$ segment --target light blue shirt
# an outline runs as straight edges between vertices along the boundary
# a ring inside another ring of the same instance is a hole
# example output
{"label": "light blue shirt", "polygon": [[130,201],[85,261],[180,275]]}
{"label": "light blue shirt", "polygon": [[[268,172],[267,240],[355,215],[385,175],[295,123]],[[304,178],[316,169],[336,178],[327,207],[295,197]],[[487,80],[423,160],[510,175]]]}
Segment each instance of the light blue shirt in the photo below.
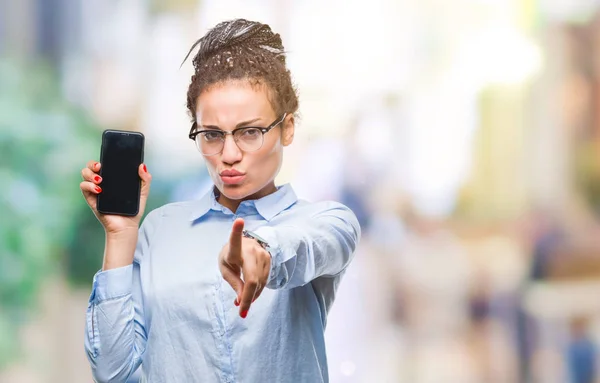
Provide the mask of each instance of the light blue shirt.
{"label": "light blue shirt", "polygon": [[[336,290],[344,272],[351,261],[360,236],[360,228],[356,217],[347,207],[335,202],[309,203],[298,199],[288,184],[262,199],[242,201],[235,214],[217,202],[213,191],[195,201],[168,204],[149,213],[141,226],[133,265],[99,272],[95,275],[87,313],[85,345],[95,381],[100,382],[124,382],[142,364],[142,381],[154,383],[224,382],[307,383],[328,382],[327,360],[324,337],[327,315],[334,301]],[[267,287],[252,305],[246,319],[239,317],[239,308],[234,306],[235,292],[223,279],[218,268],[218,254],[228,240],[233,222],[238,217],[244,218],[246,229],[254,232],[268,242],[272,259]]]}

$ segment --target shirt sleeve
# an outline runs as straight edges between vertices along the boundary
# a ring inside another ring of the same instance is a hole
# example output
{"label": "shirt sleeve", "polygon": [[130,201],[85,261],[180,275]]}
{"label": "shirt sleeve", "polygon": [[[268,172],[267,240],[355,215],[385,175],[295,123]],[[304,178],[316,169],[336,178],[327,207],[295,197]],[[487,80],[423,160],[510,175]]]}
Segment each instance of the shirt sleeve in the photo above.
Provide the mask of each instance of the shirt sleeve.
{"label": "shirt sleeve", "polygon": [[322,203],[318,212],[301,219],[284,223],[280,225],[259,227],[255,232],[267,241],[272,258],[271,267],[267,287],[273,289],[295,288],[306,284],[320,277],[331,277],[336,276],[343,272],[350,263],[352,259],[361,234],[361,230],[357,219],[353,212],[344,205],[333,202]]}
{"label": "shirt sleeve", "polygon": [[146,218],[139,231],[133,264],[127,266],[99,272],[94,276],[92,289],[86,314],[85,348],[95,382],[125,382],[135,371],[139,367],[146,347],[147,335],[145,325],[140,276],[140,270],[143,259],[149,248],[149,239],[153,232],[159,218],[157,213],[151,212]]}

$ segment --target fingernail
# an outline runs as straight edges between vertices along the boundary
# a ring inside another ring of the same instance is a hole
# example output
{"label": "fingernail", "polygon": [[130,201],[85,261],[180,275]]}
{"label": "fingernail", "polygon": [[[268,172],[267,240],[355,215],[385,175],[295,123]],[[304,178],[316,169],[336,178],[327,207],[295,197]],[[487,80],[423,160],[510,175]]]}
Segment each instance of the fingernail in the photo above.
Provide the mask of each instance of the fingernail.
{"label": "fingernail", "polygon": [[144,163],[143,168],[144,172],[147,172],[147,168],[145,164]]}
{"label": "fingernail", "polygon": [[237,306],[239,306],[239,303],[237,299],[234,300],[234,305]]}
{"label": "fingernail", "polygon": [[100,176],[95,176],[94,179],[96,182],[100,182],[101,178]]}
{"label": "fingernail", "polygon": [[241,313],[241,317],[243,318],[247,318],[246,317],[248,313],[247,309],[246,311],[242,311]]}
{"label": "fingernail", "polygon": [[97,186],[95,188],[96,192],[101,193],[99,192],[103,192],[102,191],[101,187]]}
{"label": "fingernail", "polygon": [[97,162],[95,163],[94,163],[93,167],[94,169],[98,167],[99,163]]}

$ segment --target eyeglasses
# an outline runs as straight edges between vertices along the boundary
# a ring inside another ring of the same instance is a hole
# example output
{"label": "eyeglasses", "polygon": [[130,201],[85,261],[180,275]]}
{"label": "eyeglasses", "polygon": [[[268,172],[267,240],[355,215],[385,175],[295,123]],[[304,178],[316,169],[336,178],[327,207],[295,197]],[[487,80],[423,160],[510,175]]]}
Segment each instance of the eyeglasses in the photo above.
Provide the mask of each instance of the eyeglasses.
{"label": "eyeglasses", "polygon": [[215,129],[196,130],[197,124],[195,121],[190,129],[189,138],[195,141],[197,148],[203,155],[208,156],[215,155],[222,152],[227,134],[231,134],[235,142],[242,151],[247,152],[251,152],[259,150],[262,146],[264,142],[264,135],[281,123],[282,123],[288,113],[284,113],[281,117],[265,128],[259,127],[244,127],[235,129],[232,131],[227,131]]}

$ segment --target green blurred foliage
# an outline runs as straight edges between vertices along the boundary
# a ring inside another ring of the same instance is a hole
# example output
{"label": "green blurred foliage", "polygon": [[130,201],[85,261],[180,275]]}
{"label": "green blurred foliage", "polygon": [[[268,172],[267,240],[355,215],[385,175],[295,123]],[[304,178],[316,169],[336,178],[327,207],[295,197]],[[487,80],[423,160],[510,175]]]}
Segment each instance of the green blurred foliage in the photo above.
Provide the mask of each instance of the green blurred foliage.
{"label": "green blurred foliage", "polygon": [[[102,129],[83,110],[68,103],[61,94],[58,75],[52,68],[39,62],[0,61],[0,369],[18,356],[19,326],[26,322],[36,303],[36,298],[45,278],[50,275],[66,275],[71,286],[91,288],[92,277],[101,267],[104,243],[103,229],[85,202],[79,189],[81,168],[90,160],[99,159]],[[167,202],[172,182],[153,182],[151,195],[147,205],[146,213]]]}
{"label": "green blurred foliage", "polygon": [[59,271],[64,258],[66,247],[78,224],[76,218],[85,207],[78,187],[80,175],[79,170],[83,161],[96,151],[99,130],[82,111],[68,104],[61,96],[56,74],[50,67],[38,61],[34,64],[6,60],[0,62],[0,186],[2,191],[0,197],[0,368],[16,355],[18,343],[18,325],[26,319],[45,276]]}
{"label": "green blurred foliage", "polygon": [[40,62],[28,63],[7,60],[0,63],[0,195],[0,368],[18,354],[18,326],[25,321],[35,303],[36,296],[45,277],[61,271],[67,249],[87,207],[79,192],[80,169],[87,159],[97,157],[98,141],[101,130],[81,110],[70,105],[61,97],[58,77],[52,69]]}

